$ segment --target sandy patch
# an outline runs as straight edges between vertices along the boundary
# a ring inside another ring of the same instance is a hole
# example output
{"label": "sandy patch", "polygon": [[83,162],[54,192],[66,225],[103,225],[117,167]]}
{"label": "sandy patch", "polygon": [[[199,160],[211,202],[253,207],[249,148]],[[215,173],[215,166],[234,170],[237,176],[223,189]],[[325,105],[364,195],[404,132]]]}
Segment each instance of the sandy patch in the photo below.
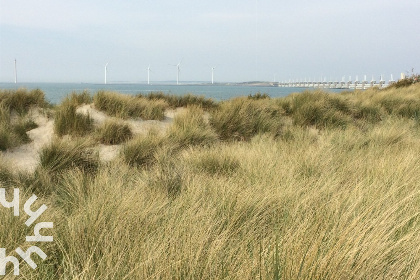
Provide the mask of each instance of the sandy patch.
{"label": "sandy patch", "polygon": [[111,161],[117,157],[122,147],[122,145],[109,145],[99,144],[97,148],[98,148],[99,155],[99,159],[104,162]]}
{"label": "sandy patch", "polygon": [[122,119],[109,116],[102,112],[96,109],[93,104],[87,104],[78,108],[76,112],[87,115],[88,113],[94,121],[95,125],[100,125],[107,120],[112,119],[120,121],[129,125],[132,130],[134,134],[145,134],[151,129],[155,129],[162,133],[165,133],[172,122],[174,117],[181,112],[185,110],[184,108],[171,109],[165,110],[165,118],[163,121],[151,120],[132,119],[122,120]]}
{"label": "sandy patch", "polygon": [[[28,114],[29,118],[37,123],[38,127],[27,132],[32,142],[16,147],[5,152],[0,152],[2,159],[10,166],[12,170],[21,171],[33,172],[36,168],[39,162],[39,153],[41,149],[50,143],[54,136],[54,120],[49,118],[39,109],[33,109]],[[134,119],[123,120],[118,118],[111,117],[100,111],[94,108],[93,104],[81,105],[77,110],[78,113],[89,114],[94,121],[95,126],[99,126],[108,119],[114,119],[129,124],[134,134],[146,134],[151,129],[155,129],[162,133],[166,132],[176,115],[185,110],[185,108],[169,109],[165,111],[165,118],[163,121]],[[105,161],[110,161],[117,157],[121,149],[122,145],[107,145],[99,144],[95,147],[98,149],[100,160]]]}
{"label": "sandy patch", "polygon": [[36,124],[37,122],[38,127],[27,132],[28,135],[32,142],[11,149],[7,151],[2,153],[2,157],[10,164],[13,170],[20,170],[24,171],[33,172],[38,164],[39,160],[39,152],[44,146],[49,144],[52,140],[54,133],[54,121],[51,119],[49,119],[37,109],[29,111],[29,116]]}

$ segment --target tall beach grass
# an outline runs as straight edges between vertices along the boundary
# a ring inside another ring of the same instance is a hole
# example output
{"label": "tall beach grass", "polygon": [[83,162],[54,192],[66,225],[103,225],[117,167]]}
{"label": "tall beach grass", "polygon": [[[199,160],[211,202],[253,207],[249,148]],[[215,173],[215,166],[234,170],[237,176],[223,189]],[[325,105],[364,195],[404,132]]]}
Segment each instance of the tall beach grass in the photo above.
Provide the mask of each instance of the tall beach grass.
{"label": "tall beach grass", "polygon": [[185,107],[190,106],[198,106],[206,110],[210,110],[216,108],[219,104],[210,98],[207,98],[203,96],[199,96],[191,94],[180,95],[166,94],[162,92],[152,92],[147,94],[138,94],[137,97],[140,98],[145,98],[151,100],[162,100],[166,102],[171,108]]}
{"label": "tall beach grass", "polygon": [[[139,135],[123,144],[121,157],[106,163],[100,163],[92,143],[82,139],[75,144],[64,139],[57,139],[40,153],[40,165],[33,175],[21,176],[0,165],[0,187],[23,189],[22,202],[34,192],[48,207],[44,219],[54,222],[54,243],[39,245],[49,257],[43,262],[37,259],[38,268],[34,271],[22,262],[20,278],[28,279],[302,279],[420,279],[420,130],[416,116],[420,86],[414,85],[402,89],[372,90],[333,94],[310,92],[281,99],[267,98],[240,98],[222,102],[219,108],[206,114],[200,107],[190,107],[177,116],[166,134],[152,131],[145,135]],[[10,252],[22,244],[28,230],[23,224],[23,217],[14,217],[8,208],[0,207],[0,243]],[[14,279],[8,267],[7,279]]]}
{"label": "tall beach grass", "polygon": [[109,115],[121,118],[140,118],[144,120],[163,120],[165,116],[164,115],[165,110],[168,105],[165,101],[161,100],[150,100],[145,98],[132,96],[124,95],[118,93],[106,91],[98,91],[93,97],[94,104],[97,109],[103,111]]}

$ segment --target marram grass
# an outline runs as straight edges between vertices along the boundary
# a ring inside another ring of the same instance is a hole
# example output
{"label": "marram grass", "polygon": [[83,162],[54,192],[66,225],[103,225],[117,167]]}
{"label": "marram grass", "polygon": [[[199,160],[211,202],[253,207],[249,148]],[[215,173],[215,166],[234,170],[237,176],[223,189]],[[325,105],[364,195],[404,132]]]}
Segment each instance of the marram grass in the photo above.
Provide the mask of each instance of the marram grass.
{"label": "marram grass", "polygon": [[[22,201],[34,191],[48,207],[45,219],[54,222],[54,244],[39,244],[49,257],[34,270],[23,264],[20,278],[29,279],[420,279],[420,130],[414,115],[401,114],[395,109],[388,111],[380,101],[392,97],[407,100],[419,94],[419,87],[402,92],[365,91],[340,95],[340,102],[323,101],[332,110],[339,110],[348,118],[345,126],[294,124],[292,114],[286,106],[278,106],[280,111],[263,111],[263,101],[275,108],[278,100],[248,100],[257,104],[238,103],[226,105],[240,112],[249,106],[260,112],[279,113],[281,118],[281,133],[274,138],[271,130],[257,132],[243,139],[249,141],[215,141],[208,145],[189,145],[174,148],[175,139],[156,133],[137,137],[125,144],[137,153],[138,163],[133,165],[149,168],[134,168],[124,155],[111,162],[98,165],[91,175],[82,168],[53,168],[59,179],[47,193],[31,190],[30,179],[4,172],[3,180],[25,190]],[[2,226],[0,239],[4,246],[11,249],[24,240],[27,229],[19,218],[10,215],[10,209],[1,207],[0,214]],[[373,121],[355,115],[359,105],[378,109],[381,118]],[[218,123],[227,125],[228,112],[223,110]],[[71,154],[79,155],[78,150],[71,148]],[[247,116],[259,117],[245,110]],[[243,120],[238,123],[253,126],[250,124]],[[79,149],[89,151],[89,145]],[[10,273],[6,278],[14,279]]]}
{"label": "marram grass", "polygon": [[120,93],[105,91],[98,91],[93,97],[94,104],[96,108],[112,116],[122,118],[140,118],[144,120],[163,120],[165,116],[164,115],[165,110],[168,105],[164,100],[150,100],[145,98],[119,94]]}
{"label": "marram grass", "polygon": [[89,114],[85,115],[77,112],[78,101],[74,99],[74,95],[69,97],[68,97],[56,108],[54,122],[54,132],[59,136],[69,135],[76,136],[84,136],[89,134],[93,129],[93,121]]}
{"label": "marram grass", "polygon": [[129,125],[124,123],[113,120],[109,120],[104,122],[101,126],[97,128],[96,133],[96,138],[103,144],[109,145],[113,145],[120,144],[125,142],[133,137],[133,133]]}

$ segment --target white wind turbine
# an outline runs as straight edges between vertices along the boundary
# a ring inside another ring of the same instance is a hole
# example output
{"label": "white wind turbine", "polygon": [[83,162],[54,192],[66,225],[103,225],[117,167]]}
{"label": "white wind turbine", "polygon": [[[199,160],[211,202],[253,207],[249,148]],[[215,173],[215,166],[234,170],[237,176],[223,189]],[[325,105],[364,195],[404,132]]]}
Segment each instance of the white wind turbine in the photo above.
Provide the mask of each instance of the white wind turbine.
{"label": "white wind turbine", "polygon": [[214,71],[216,68],[217,67],[212,67],[211,69],[212,71],[211,72],[212,76],[211,74],[211,81],[213,85],[214,83]]}
{"label": "white wind turbine", "polygon": [[105,77],[104,78],[104,84],[107,84],[107,66],[109,63],[108,61],[105,65],[104,70]]}
{"label": "white wind turbine", "polygon": [[180,67],[181,61],[176,65],[175,65],[177,68],[177,85],[179,85],[179,81]]}
{"label": "white wind turbine", "polygon": [[151,72],[150,67],[150,63],[147,69],[148,75],[148,77],[147,84],[150,85],[150,70]]}
{"label": "white wind turbine", "polygon": [[179,78],[180,70],[180,66],[182,62],[182,59],[177,65],[169,64],[169,65],[177,67],[177,85],[179,85]]}
{"label": "white wind turbine", "polygon": [[14,70],[15,78],[15,85],[17,82],[17,63],[15,58],[14,63],[14,68],[15,72]]}

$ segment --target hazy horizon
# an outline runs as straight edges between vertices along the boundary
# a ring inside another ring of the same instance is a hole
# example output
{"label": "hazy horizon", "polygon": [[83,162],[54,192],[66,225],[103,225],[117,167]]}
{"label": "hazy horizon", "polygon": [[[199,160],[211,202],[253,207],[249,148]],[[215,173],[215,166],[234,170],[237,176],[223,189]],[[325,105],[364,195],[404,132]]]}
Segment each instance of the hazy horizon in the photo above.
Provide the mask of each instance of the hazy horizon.
{"label": "hazy horizon", "polygon": [[147,82],[147,67],[151,67],[150,80],[155,83],[176,81],[176,65],[181,61],[180,81],[196,81],[205,82],[211,80],[211,67],[215,67],[214,82],[277,81],[293,79],[325,79],[340,80],[342,76],[363,79],[366,74],[369,81],[373,75],[377,81],[382,74],[387,81],[392,73],[397,80],[401,72],[418,71],[420,67],[418,56],[420,27],[418,17],[420,13],[420,2],[412,0],[404,1],[339,1],[325,0],[320,3],[307,0],[281,2],[272,0],[232,1],[209,0],[195,1],[172,1],[162,0],[141,2],[83,1],[60,2],[51,0],[29,1],[0,0],[0,82],[14,82],[14,60],[17,60],[18,82],[104,83],[104,65],[108,63],[107,79],[109,83],[121,82],[142,83]]}

